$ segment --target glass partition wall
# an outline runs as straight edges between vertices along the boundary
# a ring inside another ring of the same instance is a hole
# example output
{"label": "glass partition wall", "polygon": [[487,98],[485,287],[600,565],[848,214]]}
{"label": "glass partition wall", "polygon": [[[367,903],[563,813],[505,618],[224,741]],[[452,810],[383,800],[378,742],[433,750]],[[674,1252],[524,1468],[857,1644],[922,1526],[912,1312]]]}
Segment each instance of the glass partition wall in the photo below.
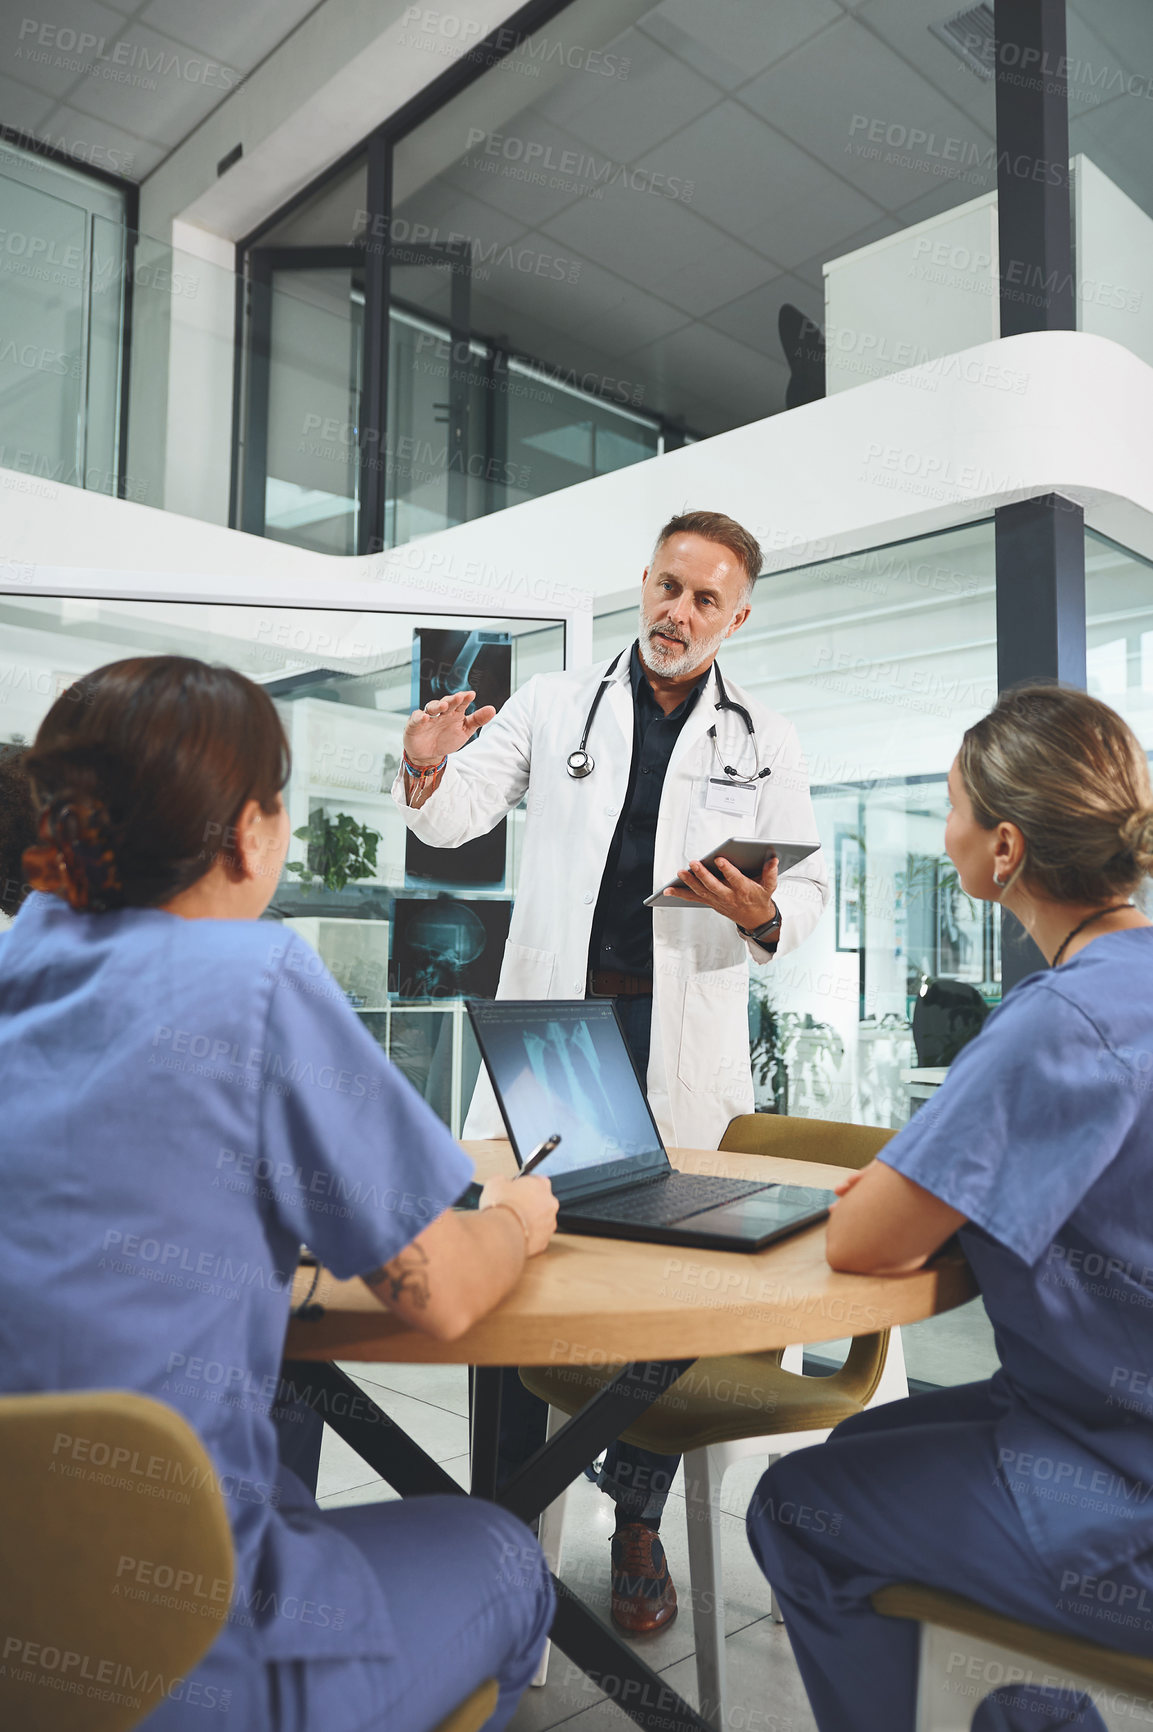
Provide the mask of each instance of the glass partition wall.
{"label": "glass partition wall", "polygon": [[127,264],[124,193],[98,180],[0,141],[0,398],[0,467],[112,494],[120,489],[120,449]]}
{"label": "glass partition wall", "polygon": [[281,712],[294,763],[285,794],[293,836],[285,869],[266,919],[288,922],[327,964],[367,1028],[453,1129],[459,1132],[479,1061],[463,1011],[464,995],[493,996],[519,872],[521,812],[480,842],[452,852],[425,848],[410,836],[391,798],[405,722],[415,705],[469,680],[482,702],[502,702],[531,675],[564,667],[566,627],[558,621],[162,601],[4,595],[0,597],[4,658],[0,665],[0,740],[30,741],[55,697],[75,679],[127,654],[183,654],[235,668],[264,686]]}

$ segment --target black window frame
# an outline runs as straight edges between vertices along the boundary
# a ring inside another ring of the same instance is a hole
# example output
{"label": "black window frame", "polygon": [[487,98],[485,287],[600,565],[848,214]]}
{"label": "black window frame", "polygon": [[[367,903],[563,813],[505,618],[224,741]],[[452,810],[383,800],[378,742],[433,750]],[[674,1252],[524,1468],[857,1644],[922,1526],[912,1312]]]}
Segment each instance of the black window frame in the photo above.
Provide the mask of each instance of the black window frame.
{"label": "black window frame", "polygon": [[[388,234],[392,208],[393,153],[400,142],[534,34],[570,8],[575,0],[530,0],[385,121],[238,242],[232,447],[229,523],[232,528],[246,529],[242,467],[246,429],[246,325],[251,309],[250,255],[268,235],[364,157],[367,162],[363,409],[357,548],[358,556],[384,551],[386,475],[379,461],[371,461],[372,450],[383,450],[387,434],[388,372],[388,309],[391,301],[389,248],[372,237]],[[681,420],[653,413],[666,452],[704,436]],[[535,357],[513,350],[515,357],[539,365]]]}

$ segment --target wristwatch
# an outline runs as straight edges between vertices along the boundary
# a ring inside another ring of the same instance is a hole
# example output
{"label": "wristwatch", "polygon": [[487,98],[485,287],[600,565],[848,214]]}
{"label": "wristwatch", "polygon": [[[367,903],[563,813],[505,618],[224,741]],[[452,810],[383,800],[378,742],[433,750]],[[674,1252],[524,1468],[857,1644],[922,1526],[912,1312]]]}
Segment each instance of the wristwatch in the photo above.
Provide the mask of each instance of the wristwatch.
{"label": "wristwatch", "polygon": [[738,926],[738,931],[741,936],[768,950],[775,950],[778,943],[782,920],[779,907],[773,918],[754,929],[748,930]]}

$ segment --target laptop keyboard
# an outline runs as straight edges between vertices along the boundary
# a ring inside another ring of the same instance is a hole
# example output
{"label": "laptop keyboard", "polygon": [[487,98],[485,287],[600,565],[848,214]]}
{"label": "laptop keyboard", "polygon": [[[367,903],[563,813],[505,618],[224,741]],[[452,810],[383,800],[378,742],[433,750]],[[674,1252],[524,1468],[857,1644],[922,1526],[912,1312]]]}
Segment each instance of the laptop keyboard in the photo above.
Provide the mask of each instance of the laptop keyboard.
{"label": "laptop keyboard", "polygon": [[[748,1181],[709,1176],[674,1173],[625,1191],[572,1204],[567,1211],[584,1218],[639,1222],[655,1225],[669,1225],[702,1211],[766,1189],[769,1182]],[[562,1217],[567,1210],[562,1203]]]}

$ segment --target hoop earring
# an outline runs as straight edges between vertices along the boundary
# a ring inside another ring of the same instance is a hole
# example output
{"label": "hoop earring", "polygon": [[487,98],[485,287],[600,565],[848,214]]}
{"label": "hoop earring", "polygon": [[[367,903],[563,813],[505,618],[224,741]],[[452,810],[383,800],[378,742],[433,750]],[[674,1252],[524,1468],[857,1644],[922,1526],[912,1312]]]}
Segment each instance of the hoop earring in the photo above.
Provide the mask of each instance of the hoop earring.
{"label": "hoop earring", "polygon": [[1007,885],[1007,880],[1002,878],[994,871],[993,878],[994,884],[999,888],[1003,888]]}

